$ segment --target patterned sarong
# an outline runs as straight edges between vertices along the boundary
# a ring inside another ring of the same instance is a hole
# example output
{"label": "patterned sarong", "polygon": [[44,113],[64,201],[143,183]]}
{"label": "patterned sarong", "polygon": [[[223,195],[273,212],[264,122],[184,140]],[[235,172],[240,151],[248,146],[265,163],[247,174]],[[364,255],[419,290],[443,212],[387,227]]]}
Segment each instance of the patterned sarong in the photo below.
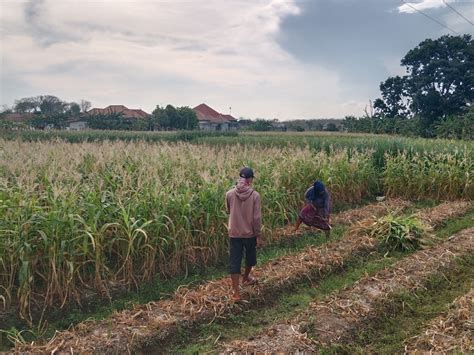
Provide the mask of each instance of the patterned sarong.
{"label": "patterned sarong", "polygon": [[309,226],[318,228],[322,230],[330,230],[331,228],[327,220],[323,217],[323,213],[322,209],[316,208],[313,204],[309,203],[304,206],[300,212],[299,216],[303,223]]}

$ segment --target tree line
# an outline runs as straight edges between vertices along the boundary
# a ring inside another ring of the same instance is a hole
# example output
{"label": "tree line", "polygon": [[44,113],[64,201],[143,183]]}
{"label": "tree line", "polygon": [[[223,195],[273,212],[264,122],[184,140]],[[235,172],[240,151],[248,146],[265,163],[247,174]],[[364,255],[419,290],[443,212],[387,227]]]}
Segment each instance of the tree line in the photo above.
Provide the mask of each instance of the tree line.
{"label": "tree line", "polygon": [[176,108],[170,104],[165,107],[156,106],[155,110],[148,117],[138,118],[125,117],[121,112],[112,112],[105,114],[97,114],[91,115],[87,114],[91,107],[91,103],[86,100],[82,100],[78,103],[74,102],[67,102],[53,95],[38,95],[40,96],[28,97],[16,100],[12,108],[6,108],[0,113],[0,117],[10,113],[28,114],[26,124],[38,129],[52,128],[55,129],[63,129],[67,127],[68,123],[71,119],[81,120],[86,122],[88,127],[92,129],[107,130],[153,131],[158,130],[192,130],[198,128],[198,120],[195,112],[190,108],[186,106]]}

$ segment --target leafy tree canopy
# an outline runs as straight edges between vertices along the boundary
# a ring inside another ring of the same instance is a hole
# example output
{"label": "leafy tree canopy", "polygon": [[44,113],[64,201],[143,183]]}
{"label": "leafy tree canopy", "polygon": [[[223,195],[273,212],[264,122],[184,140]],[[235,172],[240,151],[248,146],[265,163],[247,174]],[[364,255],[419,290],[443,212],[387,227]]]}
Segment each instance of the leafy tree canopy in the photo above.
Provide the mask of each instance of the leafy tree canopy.
{"label": "leafy tree canopy", "polygon": [[411,50],[402,58],[401,64],[406,67],[407,75],[402,77],[398,76],[389,78],[384,82],[380,84],[382,98],[375,100],[374,105],[376,115],[382,115],[388,117],[408,118],[418,116],[426,129],[430,129],[433,125],[451,115],[460,115],[474,100],[474,42],[471,35],[466,34],[462,36],[454,36],[446,35],[434,40],[428,38]]}

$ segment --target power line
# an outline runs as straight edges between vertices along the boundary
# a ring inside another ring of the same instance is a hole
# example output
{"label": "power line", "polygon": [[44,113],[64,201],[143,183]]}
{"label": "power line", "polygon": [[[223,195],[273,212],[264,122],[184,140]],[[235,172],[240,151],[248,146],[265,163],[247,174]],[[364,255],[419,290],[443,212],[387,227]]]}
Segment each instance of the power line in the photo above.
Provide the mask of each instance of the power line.
{"label": "power line", "polygon": [[458,14],[460,16],[463,18],[472,25],[474,26],[474,23],[470,20],[467,18],[461,13],[444,0],[441,1],[448,7]]}
{"label": "power line", "polygon": [[457,35],[459,35],[459,33],[453,30],[446,25],[435,18],[427,14],[408,3],[404,0],[401,0],[402,2],[411,8],[416,11],[435,22]]}

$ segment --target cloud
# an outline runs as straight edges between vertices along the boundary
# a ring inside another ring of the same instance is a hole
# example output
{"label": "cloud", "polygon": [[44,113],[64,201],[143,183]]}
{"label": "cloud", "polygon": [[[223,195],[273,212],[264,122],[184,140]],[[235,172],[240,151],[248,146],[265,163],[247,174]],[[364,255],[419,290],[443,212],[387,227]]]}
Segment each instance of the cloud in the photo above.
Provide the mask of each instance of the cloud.
{"label": "cloud", "polygon": [[432,9],[445,10],[443,11],[439,11],[436,17],[433,18],[436,20],[440,20],[441,23],[446,25],[446,27],[442,28],[443,32],[453,34],[458,34],[469,33],[474,34],[474,27],[471,22],[474,22],[474,7],[471,1],[439,0],[424,0],[417,3],[408,3],[398,7],[399,12],[410,14],[417,13],[417,10],[423,11]]}
{"label": "cloud", "polygon": [[[361,101],[377,95],[378,82],[400,70],[397,61],[407,50],[429,34],[433,25],[428,20],[420,25],[413,17],[384,12],[388,8],[395,9],[399,2],[392,0],[387,2],[369,1],[366,9],[369,13],[362,22],[356,1],[345,2],[306,2],[299,0],[182,0],[178,1],[162,0],[1,0],[0,5],[1,85],[0,102],[9,104],[20,97],[49,93],[70,101],[85,98],[100,106],[118,103],[150,110],[157,104],[193,105],[205,102],[219,110],[231,106],[236,116],[289,118],[323,116],[340,117],[350,113],[360,114]],[[460,31],[469,24],[447,8],[439,18]],[[283,43],[282,38],[297,44],[307,53],[316,53],[315,57],[305,58]],[[305,24],[303,32],[290,35],[290,26],[300,21]],[[473,16],[465,3],[456,3],[456,7],[466,15]],[[373,19],[381,17],[382,29],[375,34]],[[435,6],[441,2],[425,1],[415,6]],[[390,47],[383,53],[380,48],[388,43]],[[384,27],[392,32],[382,34]],[[359,103],[347,105],[351,99]],[[394,36],[393,28],[400,28]]]}
{"label": "cloud", "polygon": [[339,106],[340,80],[336,73],[314,65],[301,63],[281,48],[277,41],[283,20],[290,16],[297,16],[302,12],[296,0],[178,1],[174,2],[139,0],[133,2],[104,0],[100,1],[41,0],[25,2],[12,2],[1,7],[8,10],[0,14],[2,24],[2,73],[9,72],[9,82],[1,88],[2,103],[26,96],[15,87],[14,78],[36,89],[38,94],[48,92],[70,101],[86,97],[99,107],[118,102],[151,110],[157,104],[193,105],[204,102],[221,107],[232,107],[237,116],[290,118],[297,116],[314,116],[315,108],[320,115],[344,115]]}
{"label": "cloud", "polygon": [[425,10],[438,8],[442,7],[446,7],[446,3],[451,3],[455,1],[451,0],[421,0],[423,1],[415,2],[408,2],[398,7],[399,12],[402,13],[416,13],[418,9],[419,10],[421,11]]}

